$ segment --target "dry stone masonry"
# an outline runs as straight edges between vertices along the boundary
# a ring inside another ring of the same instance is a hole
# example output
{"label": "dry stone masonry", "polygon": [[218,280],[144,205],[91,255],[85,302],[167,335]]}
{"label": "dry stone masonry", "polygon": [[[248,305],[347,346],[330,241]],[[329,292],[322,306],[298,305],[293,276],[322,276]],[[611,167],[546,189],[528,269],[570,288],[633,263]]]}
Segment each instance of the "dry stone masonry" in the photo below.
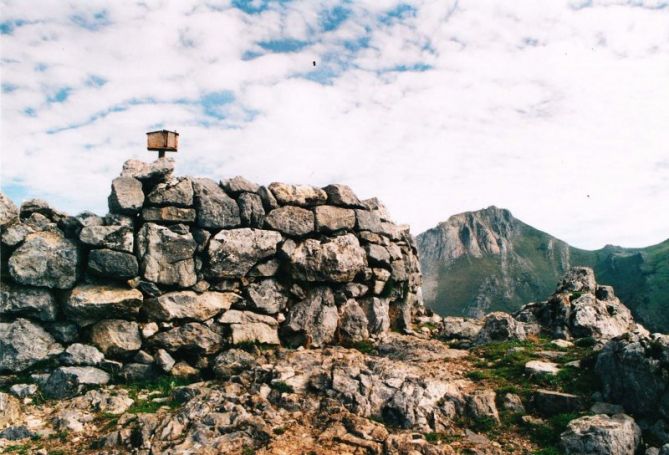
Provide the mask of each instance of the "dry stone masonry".
{"label": "dry stone masonry", "polygon": [[0,375],[32,374],[47,396],[60,397],[72,396],[91,386],[119,379],[147,379],[164,373],[208,376],[215,368],[217,356],[236,344],[251,343],[312,347],[348,345],[381,335],[392,329],[410,331],[413,317],[423,312],[419,289],[421,279],[415,245],[407,227],[395,225],[377,199],[362,201],[345,185],[330,185],[324,188],[274,183],[265,188],[238,177],[219,183],[207,178],[173,177],[174,161],[164,158],[151,163],[129,160],[111,186],[109,213],[103,217],[88,213],[72,217],[55,210],[42,200],[30,200],[18,208],[5,196],[0,194],[0,226],[2,230],[2,273],[0,311]]}

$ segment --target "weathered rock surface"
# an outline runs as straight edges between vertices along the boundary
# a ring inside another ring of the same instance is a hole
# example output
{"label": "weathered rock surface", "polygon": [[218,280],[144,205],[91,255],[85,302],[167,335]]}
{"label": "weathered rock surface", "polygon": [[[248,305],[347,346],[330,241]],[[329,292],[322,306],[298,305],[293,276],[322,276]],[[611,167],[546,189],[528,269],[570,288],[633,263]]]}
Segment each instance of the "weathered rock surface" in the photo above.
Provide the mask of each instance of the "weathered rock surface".
{"label": "weathered rock surface", "polygon": [[65,301],[64,310],[69,317],[78,322],[84,323],[105,318],[122,317],[133,317],[138,314],[143,301],[142,293],[137,290],[119,286],[83,284],[73,289]]}
{"label": "weathered rock surface", "polygon": [[278,321],[270,316],[263,315],[248,311],[231,310],[224,313],[217,321],[230,329],[230,343],[235,344],[246,343],[246,342],[266,344],[280,344],[278,333]]}
{"label": "weathered rock surface", "polygon": [[119,177],[113,180],[111,188],[111,193],[108,199],[108,203],[110,212],[115,213],[131,215],[138,213],[141,209],[143,205],[145,197],[142,188],[142,184],[138,179],[131,177]]}
{"label": "weathered rock surface", "polygon": [[29,368],[36,363],[50,358],[62,352],[62,346],[57,343],[53,337],[40,326],[26,319],[20,318],[11,323],[0,323],[0,372],[20,372]]}
{"label": "weathered rock surface", "polygon": [[123,164],[123,168],[121,173],[121,177],[132,177],[144,182],[162,182],[168,180],[174,169],[174,160],[169,158],[160,158],[155,161],[148,163],[137,160],[128,160]]}
{"label": "weathered rock surface", "polygon": [[239,206],[241,222],[243,226],[262,228],[265,220],[265,211],[261,197],[256,194],[248,193],[241,193],[237,200]]}
{"label": "weathered rock surface", "polygon": [[99,369],[92,367],[78,367],[72,366],[70,367],[61,367],[55,370],[49,377],[46,383],[42,389],[47,397],[58,399],[72,397],[79,394],[88,387],[97,386],[107,384],[110,380],[110,376],[105,372]]}
{"label": "weathered rock surface", "polygon": [[137,351],[142,347],[142,340],[137,322],[118,319],[106,319],[92,326],[90,333],[90,340],[106,356],[125,358]]}
{"label": "weathered rock surface", "polygon": [[274,279],[266,279],[253,283],[248,287],[247,291],[252,308],[266,314],[275,314],[283,310],[289,302],[289,298],[283,285]]}
{"label": "weathered rock surface", "polygon": [[60,354],[59,358],[62,364],[70,366],[99,366],[104,359],[104,355],[98,349],[93,346],[78,343],[74,343],[67,347],[67,348],[64,352]]}
{"label": "weathered rock surface", "polygon": [[585,416],[571,421],[568,425],[567,429],[561,436],[561,443],[567,455],[634,455],[641,441],[641,430],[631,417],[623,414],[619,414],[611,417],[604,415]]}
{"label": "weathered rock surface", "polygon": [[317,287],[308,291],[307,296],[296,304],[290,309],[286,323],[282,327],[288,344],[297,346],[302,345],[321,347],[330,343],[334,340],[339,318],[332,291],[327,287]]}
{"label": "weathered rock surface", "polygon": [[333,232],[341,230],[351,230],[355,227],[356,221],[355,213],[353,210],[334,206],[325,205],[316,207],[314,211],[315,215],[315,226],[317,231],[322,232]]}
{"label": "weathered rock surface", "polygon": [[510,314],[499,312],[487,314],[484,320],[483,326],[479,332],[476,341],[477,344],[483,344],[496,341],[517,340],[525,340],[526,334],[524,324],[516,320]]}
{"label": "weathered rock surface", "polygon": [[179,234],[165,227],[151,223],[147,223],[142,226],[137,236],[137,250],[140,263],[140,271],[147,280],[160,284],[188,287],[194,285],[197,281],[194,256],[197,245],[191,234]]}
{"label": "weathered rock surface", "polygon": [[133,253],[134,247],[134,241],[133,230],[128,226],[119,225],[107,226],[101,226],[95,225],[82,228],[79,238],[82,243],[88,246],[96,248],[104,248],[129,253]]}
{"label": "weathered rock surface", "polygon": [[0,228],[5,229],[5,227],[13,223],[18,220],[19,214],[18,209],[11,199],[4,194],[5,193],[0,192]]}
{"label": "weathered rock surface", "polygon": [[152,205],[161,206],[188,207],[192,207],[194,194],[192,182],[187,178],[178,178],[165,183],[160,183],[148,194],[147,199],[148,203]]}
{"label": "weathered rock surface", "polygon": [[19,421],[22,415],[20,402],[15,398],[4,392],[0,392],[0,429]]}
{"label": "weathered rock surface", "polygon": [[51,321],[55,320],[57,313],[57,303],[52,291],[48,289],[23,286],[0,282],[0,316],[21,316],[28,317],[44,321]]}
{"label": "weathered rock surface", "polygon": [[159,333],[148,339],[151,345],[163,348],[171,353],[180,352],[207,354],[213,354],[219,351],[222,345],[223,340],[221,336],[203,324],[191,322],[164,332]]}
{"label": "weathered rock surface", "polygon": [[294,278],[306,281],[320,281],[343,282],[352,281],[358,273],[362,271],[367,265],[366,254],[360,245],[358,240],[353,234],[346,234],[324,242],[314,239],[307,239],[291,248],[284,247],[284,252],[288,255],[291,267],[291,273]]}
{"label": "weathered rock surface", "polygon": [[195,206],[197,213],[197,225],[206,229],[214,229],[229,228],[239,226],[241,222],[239,208],[235,200],[228,196],[222,188],[215,181],[208,179],[199,178],[193,180],[193,184],[195,195]]}
{"label": "weathered rock surface", "polygon": [[364,208],[365,206],[358,198],[352,190],[351,188],[345,185],[337,184],[332,184],[323,188],[327,196],[328,203],[336,206],[356,208]]}
{"label": "weathered rock surface", "polygon": [[178,291],[164,294],[156,298],[145,300],[144,311],[150,320],[165,321],[170,321],[176,319],[186,319],[198,321],[204,321],[213,317],[225,310],[229,309],[231,305],[242,299],[238,295],[230,292],[206,292],[199,294],[192,291]]}
{"label": "weathered rock surface", "polygon": [[266,216],[265,220],[266,226],[289,236],[297,237],[306,235],[314,231],[314,213],[310,210],[294,206],[285,206],[273,210]]}
{"label": "weathered rock surface", "polygon": [[196,218],[196,213],[194,209],[168,206],[166,207],[147,207],[142,210],[142,217],[144,221],[167,224],[181,223],[190,224],[194,222]]}
{"label": "weathered rock surface", "polygon": [[269,189],[280,205],[293,205],[305,207],[310,207],[323,204],[327,201],[327,193],[316,187],[305,185],[294,185],[275,182],[269,185]]}
{"label": "weathered rock surface", "polygon": [[73,287],[77,279],[79,260],[79,253],[75,243],[54,232],[37,232],[28,235],[22,245],[17,248],[9,259],[9,271],[13,279],[20,284],[60,289],[67,289]]}
{"label": "weathered rock surface", "polygon": [[272,256],[277,252],[277,245],[281,240],[281,234],[274,231],[245,228],[223,230],[211,239],[207,253],[208,262],[205,272],[210,278],[240,278],[246,275],[255,264]]}
{"label": "weathered rock surface", "polygon": [[99,276],[120,279],[128,279],[138,275],[139,268],[137,260],[133,254],[116,251],[109,249],[97,249],[90,252],[88,258],[88,269],[93,273]]}

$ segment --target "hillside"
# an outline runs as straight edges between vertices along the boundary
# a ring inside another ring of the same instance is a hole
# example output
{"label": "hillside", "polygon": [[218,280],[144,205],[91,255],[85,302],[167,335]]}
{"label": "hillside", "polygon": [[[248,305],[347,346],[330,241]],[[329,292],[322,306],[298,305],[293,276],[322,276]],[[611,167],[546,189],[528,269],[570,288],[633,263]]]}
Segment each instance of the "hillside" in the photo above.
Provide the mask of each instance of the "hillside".
{"label": "hillside", "polygon": [[564,272],[571,267],[580,265],[592,267],[602,282],[614,286],[622,300],[650,330],[669,331],[669,314],[662,310],[669,304],[669,240],[647,248],[626,248],[608,245],[601,249],[593,251],[578,249],[513,217],[510,211],[492,206],[482,210],[454,215],[444,222],[418,236],[417,241],[424,281],[423,291],[426,304],[442,315],[480,316],[491,311],[516,311],[522,304],[540,299],[547,295]]}

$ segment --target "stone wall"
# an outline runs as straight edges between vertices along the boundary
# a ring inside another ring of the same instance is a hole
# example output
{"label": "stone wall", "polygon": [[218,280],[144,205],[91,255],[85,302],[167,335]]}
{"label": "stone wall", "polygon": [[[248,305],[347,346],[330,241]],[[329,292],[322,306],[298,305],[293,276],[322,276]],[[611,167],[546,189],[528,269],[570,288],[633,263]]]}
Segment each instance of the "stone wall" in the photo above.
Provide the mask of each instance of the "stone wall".
{"label": "stone wall", "polygon": [[165,158],[149,163],[132,160],[125,162],[121,175],[112,181],[108,215],[101,217],[88,212],[72,218],[39,200],[26,201],[18,210],[6,196],[0,195],[0,225],[2,229],[2,275],[0,309],[0,375],[31,373],[49,396],[66,396],[89,384],[108,382],[118,376],[127,379],[145,379],[158,374],[208,375],[218,354],[231,345],[254,343],[312,347],[357,343],[393,329],[410,330],[412,318],[423,310],[419,289],[420,277],[415,245],[407,227],[394,225],[382,204],[376,199],[360,201],[346,185],[330,185],[324,188],[274,183],[265,188],[238,177],[220,183],[205,178],[173,177],[174,161]]}

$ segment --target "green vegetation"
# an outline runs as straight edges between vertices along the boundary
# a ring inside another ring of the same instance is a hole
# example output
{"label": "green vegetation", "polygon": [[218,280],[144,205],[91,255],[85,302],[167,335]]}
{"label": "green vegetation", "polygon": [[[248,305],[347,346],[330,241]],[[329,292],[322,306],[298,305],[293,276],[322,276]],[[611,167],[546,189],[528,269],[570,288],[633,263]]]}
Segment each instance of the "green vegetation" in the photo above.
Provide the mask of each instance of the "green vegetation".
{"label": "green vegetation", "polygon": [[349,347],[357,350],[364,354],[376,354],[377,351],[375,345],[371,341],[367,340],[363,340],[358,342],[352,343]]}
{"label": "green vegetation", "polygon": [[[172,391],[176,388],[190,383],[188,380],[165,376],[162,376],[152,381],[139,382],[125,385],[129,395],[134,401],[134,402],[127,412],[136,414],[141,413],[154,413],[163,406],[174,408],[179,405],[171,399]],[[139,398],[143,395],[148,395],[148,398]],[[160,398],[168,398],[168,400],[160,400]],[[158,399],[160,401],[152,401]]]}

